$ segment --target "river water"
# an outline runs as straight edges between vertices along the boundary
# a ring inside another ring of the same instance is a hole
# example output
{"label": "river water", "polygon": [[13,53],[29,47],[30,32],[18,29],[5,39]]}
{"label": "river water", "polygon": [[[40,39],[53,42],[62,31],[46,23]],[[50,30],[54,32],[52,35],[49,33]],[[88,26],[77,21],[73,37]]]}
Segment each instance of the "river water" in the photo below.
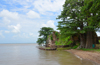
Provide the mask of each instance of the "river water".
{"label": "river water", "polygon": [[96,65],[92,63],[92,62],[84,60],[81,60],[73,55],[73,54],[70,53],[65,51],[50,51],[38,50],[40,49],[36,48],[37,44],[0,44],[0,65]]}

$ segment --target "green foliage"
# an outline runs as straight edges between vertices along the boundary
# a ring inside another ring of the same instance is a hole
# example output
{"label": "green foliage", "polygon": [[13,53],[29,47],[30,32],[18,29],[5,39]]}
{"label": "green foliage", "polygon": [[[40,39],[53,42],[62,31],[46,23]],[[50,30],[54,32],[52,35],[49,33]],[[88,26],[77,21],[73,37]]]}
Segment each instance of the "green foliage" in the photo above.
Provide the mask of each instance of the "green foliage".
{"label": "green foliage", "polygon": [[72,48],[68,47],[65,47],[67,48],[57,48],[58,51],[64,50],[68,50]]}
{"label": "green foliage", "polygon": [[66,38],[62,38],[60,34],[59,35],[59,41],[56,41],[55,44],[58,45],[69,45],[73,42],[70,40],[71,36],[67,36]]}
{"label": "green foliage", "polygon": [[72,47],[72,49],[76,49],[78,46],[79,45],[74,45],[76,46]]}
{"label": "green foliage", "polygon": [[70,36],[66,37],[67,46],[68,45],[69,45],[74,41],[69,40],[71,39],[71,36]]}
{"label": "green foliage", "polygon": [[45,49],[52,49],[50,47],[46,47]]}
{"label": "green foliage", "polygon": [[99,52],[100,54],[100,49],[85,49],[81,48],[83,49],[79,49],[85,51],[90,51]]}
{"label": "green foliage", "polygon": [[56,37],[59,38],[59,33],[57,32],[55,32]]}
{"label": "green foliage", "polygon": [[65,39],[67,36],[71,36],[78,33],[85,33],[85,30],[81,27],[84,26],[83,21],[84,23],[83,18],[85,21],[85,19],[82,13],[81,12],[81,8],[83,5],[83,1],[81,0],[77,1],[79,0],[66,0],[64,5],[63,6],[63,12],[62,10],[61,15],[59,15],[57,19],[61,19],[60,20],[58,23],[58,31],[59,29],[61,34]]}
{"label": "green foliage", "polygon": [[72,42],[71,40],[67,42],[67,45],[70,45],[73,41]]}
{"label": "green foliage", "polygon": [[61,43],[67,43],[69,45],[71,42],[72,44],[72,41],[68,41],[70,40],[65,37],[76,35],[74,34],[85,34],[90,31],[95,31],[100,30],[99,27],[100,29],[100,0],[66,0],[63,6],[63,11],[61,11],[61,14],[56,18],[60,20],[58,23],[58,30],[60,30],[61,37],[60,42]]}
{"label": "green foliage", "polygon": [[66,36],[66,42],[68,42],[71,37],[72,36],[68,36],[67,38]]}
{"label": "green foliage", "polygon": [[[91,29],[92,27],[92,30],[96,30],[100,27],[99,23],[100,25],[100,7],[99,9],[100,4],[100,0],[90,0],[86,1],[86,0],[84,2],[85,4],[82,8],[82,12],[87,18],[87,20],[86,20],[88,24],[87,28],[88,26],[88,29]],[[92,15],[91,16],[91,14],[92,14]]]}
{"label": "green foliage", "polygon": [[42,27],[39,32],[39,37],[40,37],[42,38],[38,38],[37,43],[40,44],[46,43],[45,44],[48,42],[46,41],[47,39],[48,34],[49,35],[54,31],[53,28],[47,27]]}
{"label": "green foliage", "polygon": [[37,42],[39,46],[40,45],[44,43],[44,42],[43,38],[38,38]]}
{"label": "green foliage", "polygon": [[88,49],[82,48],[78,50],[88,51],[97,52],[99,52],[100,54],[100,49]]}
{"label": "green foliage", "polygon": [[42,36],[46,37],[52,33],[54,31],[53,28],[47,27],[42,27],[39,32],[39,36],[41,37]]}
{"label": "green foliage", "polygon": [[62,41],[57,41],[56,40],[55,45],[60,46],[66,45],[66,43]]}
{"label": "green foliage", "polygon": [[100,44],[100,39],[99,42]]}
{"label": "green foliage", "polygon": [[100,25],[100,10],[99,5],[100,7],[100,1],[98,0],[83,0],[85,1],[81,0],[66,0],[64,5],[63,6],[63,12],[62,10],[61,15],[59,15],[57,19],[61,19],[62,20],[58,22],[58,28],[61,32],[62,35],[66,35],[64,34],[70,35],[71,34],[72,35],[78,33],[86,33],[86,31],[93,31],[98,29],[98,27],[100,27],[99,23]]}
{"label": "green foliage", "polygon": [[53,40],[53,36],[51,35],[50,34],[50,39]]}

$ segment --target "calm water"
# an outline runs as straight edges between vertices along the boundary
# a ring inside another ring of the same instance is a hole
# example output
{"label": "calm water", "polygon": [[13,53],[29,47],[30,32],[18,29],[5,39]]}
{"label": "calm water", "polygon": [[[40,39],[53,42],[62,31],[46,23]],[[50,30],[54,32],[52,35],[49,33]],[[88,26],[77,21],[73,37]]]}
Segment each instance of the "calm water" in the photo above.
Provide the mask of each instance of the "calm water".
{"label": "calm water", "polygon": [[0,65],[93,65],[93,63],[89,61],[83,60],[81,60],[77,58],[73,55],[65,51],[48,51],[40,50],[35,47],[38,45],[34,44],[0,44]]}

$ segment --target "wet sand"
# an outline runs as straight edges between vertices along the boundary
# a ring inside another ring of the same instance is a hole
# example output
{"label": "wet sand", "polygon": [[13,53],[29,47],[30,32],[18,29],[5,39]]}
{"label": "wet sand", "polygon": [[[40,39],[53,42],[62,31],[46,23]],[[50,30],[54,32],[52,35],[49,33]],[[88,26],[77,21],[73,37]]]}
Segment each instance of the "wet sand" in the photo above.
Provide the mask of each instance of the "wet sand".
{"label": "wet sand", "polygon": [[89,60],[98,64],[99,65],[100,65],[100,53],[87,51],[77,50],[72,49],[70,50],[65,50],[77,56],[81,59],[84,59]]}

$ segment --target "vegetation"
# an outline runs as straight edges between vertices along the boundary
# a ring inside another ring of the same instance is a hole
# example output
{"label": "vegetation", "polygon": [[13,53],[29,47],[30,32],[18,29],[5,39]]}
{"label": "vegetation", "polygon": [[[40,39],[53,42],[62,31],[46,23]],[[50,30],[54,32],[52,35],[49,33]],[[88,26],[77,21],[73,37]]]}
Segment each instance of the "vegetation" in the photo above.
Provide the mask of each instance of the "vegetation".
{"label": "vegetation", "polygon": [[99,42],[100,44],[100,39]]}
{"label": "vegetation", "polygon": [[[98,0],[66,0],[63,6],[63,11],[61,11],[61,14],[56,18],[61,20],[58,22],[58,26],[57,26],[60,31],[59,33],[57,32],[55,32],[55,34],[58,40],[55,41],[55,45],[68,45],[72,48],[74,48],[74,49],[78,47],[80,48],[91,49],[97,46],[95,45],[98,44],[100,41],[98,40],[96,32],[99,31],[100,27],[100,10],[99,5],[100,7],[100,1]],[[45,42],[47,45],[46,39],[47,41],[47,36],[51,34],[50,38],[52,41],[53,39],[53,35],[50,33],[52,33],[53,29],[52,28],[48,28],[44,27],[39,31],[40,35],[38,36],[42,36],[42,38],[38,38],[38,41],[36,41],[40,44]]]}
{"label": "vegetation", "polygon": [[58,39],[59,39],[59,35],[61,35],[59,33],[55,31],[55,34]]}
{"label": "vegetation", "polygon": [[53,40],[53,36],[51,35],[50,34],[50,39]]}
{"label": "vegetation", "polygon": [[100,53],[100,49],[81,49],[79,50],[87,51],[98,52]]}
{"label": "vegetation", "polygon": [[43,42],[44,44],[44,42],[43,38],[38,38],[37,42],[40,46]]}
{"label": "vegetation", "polygon": [[68,49],[66,50],[71,49],[71,47],[67,47],[65,48],[57,48],[58,51],[64,50]]}
{"label": "vegetation", "polygon": [[47,44],[47,36],[49,35],[54,31],[53,28],[47,27],[42,27],[40,31],[39,32],[39,37],[40,37],[42,38],[38,38],[37,42],[40,46],[40,44],[45,44],[43,43]]}
{"label": "vegetation", "polygon": [[61,45],[59,46],[64,45],[69,45],[73,42],[70,40],[72,38],[69,36],[65,37],[67,38],[62,38],[60,34],[59,35],[59,41],[57,41],[54,43],[58,46]]}
{"label": "vegetation", "polygon": [[[62,10],[61,15],[59,15],[57,19],[58,19],[62,20],[58,22],[58,28],[60,31],[62,37],[65,38],[68,36],[71,36],[73,38],[74,35],[79,35],[80,41],[80,48],[92,48],[92,45],[97,43],[95,40],[96,37],[97,39],[96,31],[99,30],[100,26],[100,9],[98,9],[100,4],[100,1],[98,0],[66,0],[64,5],[63,6],[63,12]],[[72,47],[73,46],[77,44],[73,42],[73,43]]]}

